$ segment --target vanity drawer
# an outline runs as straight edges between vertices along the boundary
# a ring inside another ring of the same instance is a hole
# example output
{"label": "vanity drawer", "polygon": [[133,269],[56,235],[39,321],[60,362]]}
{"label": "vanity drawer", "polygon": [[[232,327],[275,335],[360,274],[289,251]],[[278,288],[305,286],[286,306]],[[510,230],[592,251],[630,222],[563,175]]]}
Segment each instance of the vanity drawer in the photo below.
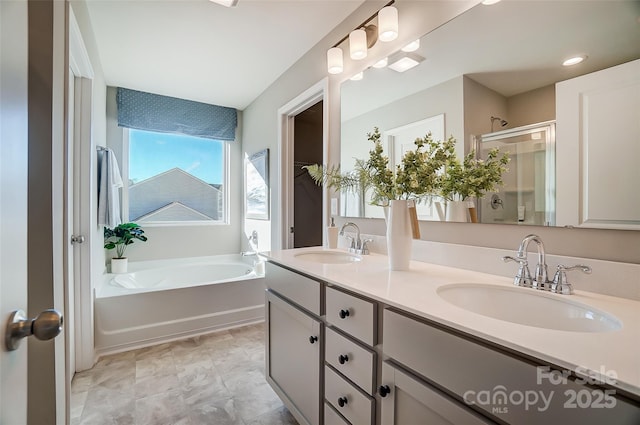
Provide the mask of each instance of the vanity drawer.
{"label": "vanity drawer", "polygon": [[343,292],[331,287],[326,287],[326,318],[327,322],[371,346],[376,345],[376,305],[372,302]]}
{"label": "vanity drawer", "polygon": [[[343,379],[329,366],[325,366],[325,399],[329,403],[343,416],[352,424],[363,425],[367,425],[372,424],[374,407],[374,399],[370,397],[354,386]],[[345,403],[340,407],[341,401]]]}
{"label": "vanity drawer", "polygon": [[340,334],[327,326],[325,337],[325,361],[333,366],[334,368],[371,395],[375,392],[374,385],[375,369],[374,371],[375,359],[375,353],[372,351],[363,347]]}
{"label": "vanity drawer", "polygon": [[[546,365],[540,365],[485,344],[479,343],[464,335],[435,326],[390,309],[385,309],[383,315],[383,333],[384,353],[399,363],[455,394],[462,400],[484,410],[486,414],[508,423],[516,423],[520,425],[531,425],[544,423],[617,424],[640,423],[640,405],[615,394],[607,396],[601,388],[584,384],[572,379],[559,383],[548,378],[550,371]],[[535,394],[539,396],[536,403],[532,405],[510,402],[508,397]],[[582,396],[576,401],[581,402],[583,398],[598,402],[593,407],[577,408],[575,395]],[[559,370],[555,376],[570,371]],[[490,394],[490,400],[481,397]]]}
{"label": "vanity drawer", "polygon": [[328,402],[325,402],[324,407],[324,425],[352,425],[338,414]]}
{"label": "vanity drawer", "polygon": [[266,262],[266,268],[265,281],[268,288],[290,300],[312,313],[318,316],[322,315],[321,306],[321,294],[322,284],[319,282],[270,262]]}

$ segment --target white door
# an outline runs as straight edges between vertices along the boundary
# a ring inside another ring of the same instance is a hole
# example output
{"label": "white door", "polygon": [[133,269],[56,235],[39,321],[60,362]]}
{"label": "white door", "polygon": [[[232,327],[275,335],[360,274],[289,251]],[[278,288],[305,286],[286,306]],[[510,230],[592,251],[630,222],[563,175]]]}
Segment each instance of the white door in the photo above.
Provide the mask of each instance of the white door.
{"label": "white door", "polygon": [[[16,309],[27,310],[27,139],[27,1],[0,1],[0,326],[4,337],[4,327],[11,312]],[[25,424],[27,416],[27,350],[24,342],[19,350],[7,352],[2,338],[0,353],[0,424]]]}
{"label": "white door", "polygon": [[[64,119],[64,76],[65,4],[61,2],[33,2],[17,1],[0,1],[0,336],[0,424],[64,423],[66,402],[64,382],[64,336],[52,341],[23,340],[15,351],[6,350],[5,333],[7,319],[14,310],[24,310],[28,317],[36,317],[43,309],[54,308],[64,312],[62,273],[62,183]],[[53,52],[46,50],[47,41],[54,43]],[[38,31],[29,32],[29,25]],[[32,70],[33,79],[27,78]],[[34,48],[29,50],[30,40]]]}

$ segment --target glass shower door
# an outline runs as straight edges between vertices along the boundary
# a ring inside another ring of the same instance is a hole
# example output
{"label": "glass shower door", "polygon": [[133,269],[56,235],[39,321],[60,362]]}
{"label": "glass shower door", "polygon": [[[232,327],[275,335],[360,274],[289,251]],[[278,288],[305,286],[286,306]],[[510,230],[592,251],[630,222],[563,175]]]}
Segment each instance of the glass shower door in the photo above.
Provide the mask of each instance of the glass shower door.
{"label": "glass shower door", "polygon": [[485,159],[490,149],[497,147],[503,152],[508,152],[511,160],[508,165],[508,170],[503,176],[504,185],[496,192],[488,193],[479,202],[479,222],[484,223],[502,223],[555,226],[555,121],[550,121],[482,135],[479,140],[477,151],[480,158]]}

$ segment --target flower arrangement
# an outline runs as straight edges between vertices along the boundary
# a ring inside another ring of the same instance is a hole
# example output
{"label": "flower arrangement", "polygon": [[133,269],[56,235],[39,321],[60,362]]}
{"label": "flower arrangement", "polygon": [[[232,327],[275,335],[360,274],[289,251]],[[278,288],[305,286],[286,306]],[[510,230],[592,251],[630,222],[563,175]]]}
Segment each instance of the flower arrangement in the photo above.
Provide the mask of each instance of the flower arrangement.
{"label": "flower arrangement", "polygon": [[367,139],[373,143],[374,147],[369,152],[369,158],[365,160],[357,159],[354,172],[348,173],[341,173],[339,167],[326,168],[317,164],[304,167],[317,184],[324,184],[333,189],[350,191],[371,190],[371,205],[387,206],[391,200],[412,200],[421,201],[437,193],[440,186],[440,179],[439,172],[444,166],[455,158],[455,139],[451,138],[444,142],[434,141],[430,133],[423,138],[417,138],[414,142],[416,146],[415,150],[406,152],[394,171],[389,166],[389,158],[384,154],[379,129],[374,126],[374,131],[367,134]]}
{"label": "flower arrangement", "polygon": [[493,148],[488,153],[487,160],[477,159],[474,150],[465,156],[462,162],[454,155],[449,155],[444,167],[444,172],[440,178],[439,187],[439,194],[445,199],[449,201],[463,201],[470,197],[482,198],[486,192],[494,191],[503,184],[502,178],[502,174],[508,170],[506,166],[510,160],[508,152],[499,157],[499,148]]}

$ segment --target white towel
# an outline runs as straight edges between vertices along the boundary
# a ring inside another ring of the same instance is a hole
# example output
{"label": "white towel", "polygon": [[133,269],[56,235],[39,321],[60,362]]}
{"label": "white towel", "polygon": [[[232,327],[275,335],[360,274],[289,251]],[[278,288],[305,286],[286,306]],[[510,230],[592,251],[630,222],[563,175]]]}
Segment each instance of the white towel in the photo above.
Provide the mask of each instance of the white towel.
{"label": "white towel", "polygon": [[116,158],[112,150],[104,148],[98,158],[98,225],[103,225],[112,228],[122,223],[120,213],[119,193],[118,189],[123,187],[123,183]]}

